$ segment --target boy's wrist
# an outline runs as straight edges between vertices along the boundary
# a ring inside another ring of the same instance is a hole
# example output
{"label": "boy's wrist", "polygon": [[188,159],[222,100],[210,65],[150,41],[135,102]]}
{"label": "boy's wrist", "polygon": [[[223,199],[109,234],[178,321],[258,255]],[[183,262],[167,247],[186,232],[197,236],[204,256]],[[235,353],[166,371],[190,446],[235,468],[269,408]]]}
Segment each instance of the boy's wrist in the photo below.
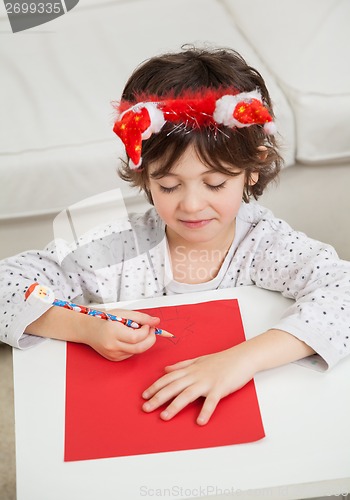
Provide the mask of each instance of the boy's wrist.
{"label": "boy's wrist", "polygon": [[228,350],[232,352],[232,363],[235,364],[237,363],[237,355],[240,364],[247,375],[251,379],[261,370],[259,360],[256,355],[256,347],[248,341],[244,341]]}
{"label": "boy's wrist", "polygon": [[58,307],[53,306],[40,317],[29,325],[24,332],[30,334],[43,337],[88,344],[96,333],[99,324],[104,322],[83,314],[78,314],[73,311]]}

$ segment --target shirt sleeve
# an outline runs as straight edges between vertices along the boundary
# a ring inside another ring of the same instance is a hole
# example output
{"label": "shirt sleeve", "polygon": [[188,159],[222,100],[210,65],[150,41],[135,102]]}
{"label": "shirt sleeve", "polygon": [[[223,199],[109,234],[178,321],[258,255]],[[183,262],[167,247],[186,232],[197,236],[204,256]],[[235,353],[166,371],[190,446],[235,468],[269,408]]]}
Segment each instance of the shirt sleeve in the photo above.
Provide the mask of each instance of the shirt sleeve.
{"label": "shirt sleeve", "polygon": [[285,223],[276,219],[260,221],[249,237],[255,246],[250,265],[251,280],[259,287],[281,292],[284,296],[296,300],[293,304],[273,327],[290,333],[310,346],[322,357],[330,368],[350,353],[350,262],[339,259],[333,247],[307,237],[304,233],[294,231]]}
{"label": "shirt sleeve", "polygon": [[[4,260],[0,262],[0,274],[1,278],[0,295],[0,340],[14,347],[26,348],[44,340],[43,338],[23,333],[27,326],[47,311],[52,306],[39,301],[25,301],[25,292],[32,283],[37,282],[52,289],[56,296],[65,300],[70,300],[81,294],[81,288],[76,273],[61,267],[57,254],[55,244],[51,243],[44,251],[29,251]],[[67,245],[67,255],[69,250]]]}

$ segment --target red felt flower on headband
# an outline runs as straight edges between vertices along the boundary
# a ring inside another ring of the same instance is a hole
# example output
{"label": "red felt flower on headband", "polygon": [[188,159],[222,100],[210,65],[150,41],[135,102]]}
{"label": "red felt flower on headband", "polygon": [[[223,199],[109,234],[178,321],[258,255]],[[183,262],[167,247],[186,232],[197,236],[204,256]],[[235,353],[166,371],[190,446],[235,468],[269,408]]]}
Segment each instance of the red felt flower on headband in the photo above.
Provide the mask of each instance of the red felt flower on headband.
{"label": "red felt flower on headband", "polygon": [[123,115],[120,120],[116,122],[113,129],[123,142],[127,153],[135,166],[139,164],[141,159],[142,139],[142,133],[149,128],[151,123],[149,114],[146,108],[142,108],[136,112],[132,110],[126,111]]}

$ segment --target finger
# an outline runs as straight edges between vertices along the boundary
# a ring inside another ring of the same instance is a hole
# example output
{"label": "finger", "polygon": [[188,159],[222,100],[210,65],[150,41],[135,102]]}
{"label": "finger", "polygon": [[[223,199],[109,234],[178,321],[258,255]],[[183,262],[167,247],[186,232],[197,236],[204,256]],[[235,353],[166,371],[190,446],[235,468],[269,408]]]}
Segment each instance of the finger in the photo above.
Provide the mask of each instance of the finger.
{"label": "finger", "polygon": [[207,424],[215,410],[220,400],[220,398],[208,395],[204,402],[204,403],[197,419],[197,424],[202,425],[203,425]]}
{"label": "finger", "polygon": [[191,385],[181,392],[170,404],[165,410],[160,413],[160,417],[164,420],[169,420],[172,418],[188,405],[197,399],[202,395],[201,391],[197,388]]}
{"label": "finger", "polygon": [[135,345],[143,341],[152,333],[149,325],[144,325],[140,328],[136,329],[120,324],[121,323],[115,324],[114,322],[115,330],[115,334],[118,340],[126,344]]}
{"label": "finger", "polygon": [[155,317],[145,313],[137,311],[129,310],[117,310],[119,316],[121,316],[124,318],[132,319],[132,320],[137,322],[142,325],[144,324],[148,324],[152,326],[154,326],[158,325],[160,321],[160,317]]}
{"label": "finger", "polygon": [[167,373],[172,372],[179,369],[185,368],[189,366],[195,362],[197,358],[193,358],[195,359],[190,359],[179,362],[172,365],[169,365],[164,368],[164,369]]}
{"label": "finger", "polygon": [[[129,354],[139,354],[147,350],[155,344],[156,340],[156,336],[152,333],[148,333],[145,338],[139,339],[136,343],[135,338],[132,338],[132,342],[124,342],[119,339],[116,343],[116,350],[122,351]],[[144,328],[149,329],[149,326],[145,325]]]}
{"label": "finger", "polygon": [[149,412],[153,411],[184,391],[185,391],[188,386],[188,382],[185,378],[181,378],[173,382],[157,392],[151,399],[144,403],[142,407],[144,411]]}
{"label": "finger", "polygon": [[160,378],[150,386],[142,393],[142,397],[145,399],[149,399],[165,387],[170,384],[183,377],[184,374],[180,372],[176,372],[174,373],[170,373],[165,375]]}

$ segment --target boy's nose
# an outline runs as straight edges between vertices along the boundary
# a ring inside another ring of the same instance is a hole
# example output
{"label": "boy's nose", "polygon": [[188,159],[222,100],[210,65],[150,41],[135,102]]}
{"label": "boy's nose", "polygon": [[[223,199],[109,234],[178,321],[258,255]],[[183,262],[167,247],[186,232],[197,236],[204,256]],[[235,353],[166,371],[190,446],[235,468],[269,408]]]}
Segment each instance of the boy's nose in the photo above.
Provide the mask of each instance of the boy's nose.
{"label": "boy's nose", "polygon": [[194,189],[189,191],[185,193],[180,202],[180,209],[187,213],[195,213],[200,211],[206,206],[206,202],[199,192]]}

